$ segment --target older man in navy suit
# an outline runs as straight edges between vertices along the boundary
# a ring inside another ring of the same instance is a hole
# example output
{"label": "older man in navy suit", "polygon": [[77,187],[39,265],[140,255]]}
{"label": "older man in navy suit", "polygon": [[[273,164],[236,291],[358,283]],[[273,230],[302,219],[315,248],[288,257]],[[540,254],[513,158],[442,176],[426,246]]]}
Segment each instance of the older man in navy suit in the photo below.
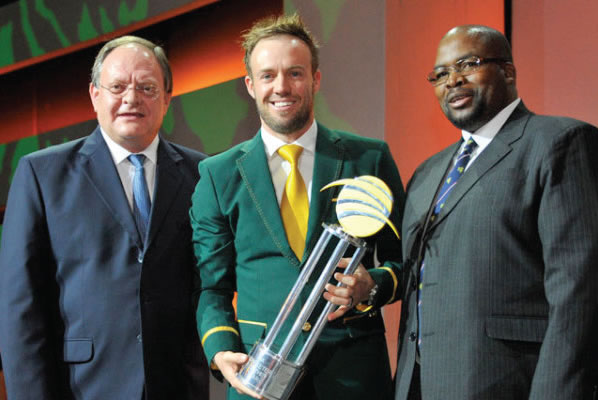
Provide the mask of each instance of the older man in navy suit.
{"label": "older man in navy suit", "polygon": [[188,215],[191,194],[198,179],[197,165],[204,155],[168,142],[157,134],[171,99],[172,76],[168,62],[161,48],[141,38],[127,36],[110,41],[102,48],[95,61],[89,92],[100,125],[90,136],[31,154],[22,158],[14,176],[7,204],[0,256],[0,339],[8,394],[11,399],[112,399],[207,399],[207,368],[197,334],[194,316],[197,286]]}

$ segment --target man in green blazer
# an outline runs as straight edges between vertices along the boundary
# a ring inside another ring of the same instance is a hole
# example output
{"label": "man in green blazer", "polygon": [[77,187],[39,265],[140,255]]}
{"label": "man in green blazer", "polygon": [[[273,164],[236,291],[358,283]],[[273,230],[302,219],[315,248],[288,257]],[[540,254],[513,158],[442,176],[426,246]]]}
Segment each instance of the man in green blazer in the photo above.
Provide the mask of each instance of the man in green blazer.
{"label": "man in green blazer", "polygon": [[[258,397],[235,377],[236,373],[248,359],[247,354],[256,341],[265,337],[323,229],[322,223],[337,223],[332,200],[336,192],[329,190],[320,193],[320,188],[335,180],[365,175],[377,176],[389,185],[394,195],[395,205],[389,218],[396,227],[400,225],[404,194],[399,174],[386,143],[343,132],[329,130],[314,120],[313,98],[320,85],[321,74],[318,68],[318,47],[298,16],[263,19],[244,35],[245,61],[248,75],[245,80],[250,95],[255,99],[263,126],[254,138],[199,164],[202,178],[196,188],[190,212],[194,243],[202,285],[197,315],[201,340],[213,370],[229,382],[228,398],[247,398],[246,394]],[[369,398],[386,399],[392,397],[391,377],[380,306],[396,300],[403,280],[398,262],[401,258],[400,244],[391,229],[387,227],[367,240],[381,264],[375,268],[371,251],[353,276],[336,273],[335,277],[346,285],[342,289],[328,284],[326,292],[300,334],[297,344],[291,352],[291,361],[307,337],[326,300],[340,306],[330,319],[307,362],[305,375],[294,392],[292,399],[360,399]],[[280,210],[290,166],[276,151],[287,143],[303,147],[297,165],[309,196],[309,214],[304,251],[297,256],[287,238]],[[306,293],[297,303],[303,303],[321,270],[320,266],[307,284]],[[238,295],[236,313],[232,304],[235,291]],[[290,326],[297,315],[295,309],[288,321]]]}

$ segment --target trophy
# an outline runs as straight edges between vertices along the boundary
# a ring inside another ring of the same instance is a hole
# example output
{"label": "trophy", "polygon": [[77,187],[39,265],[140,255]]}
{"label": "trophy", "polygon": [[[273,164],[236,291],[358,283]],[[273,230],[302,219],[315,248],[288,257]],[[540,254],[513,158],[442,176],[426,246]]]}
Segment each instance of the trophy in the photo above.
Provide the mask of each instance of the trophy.
{"label": "trophy", "polygon": [[[398,237],[398,232],[388,217],[392,209],[393,197],[389,188],[382,180],[373,176],[363,176],[352,179],[342,179],[331,183],[320,189],[322,191],[334,186],[343,185],[336,202],[336,213],[340,226],[323,224],[324,230],[290,292],[265,339],[258,341],[249,353],[249,360],[236,375],[243,384],[268,400],[287,400],[303,374],[305,362],[326,324],[328,314],[338,307],[328,301],[319,316],[311,332],[294,360],[289,360],[289,354],[296,342],[305,323],[309,318],[342,257],[350,245],[356,249],[345,271],[346,274],[352,274],[360,263],[367,249],[365,241],[361,238],[373,235],[388,224]],[[320,263],[320,258],[326,249],[334,244],[332,238],[336,238],[336,245],[324,268],[282,344],[276,352],[273,346],[283,325],[288,318],[310,276]]]}

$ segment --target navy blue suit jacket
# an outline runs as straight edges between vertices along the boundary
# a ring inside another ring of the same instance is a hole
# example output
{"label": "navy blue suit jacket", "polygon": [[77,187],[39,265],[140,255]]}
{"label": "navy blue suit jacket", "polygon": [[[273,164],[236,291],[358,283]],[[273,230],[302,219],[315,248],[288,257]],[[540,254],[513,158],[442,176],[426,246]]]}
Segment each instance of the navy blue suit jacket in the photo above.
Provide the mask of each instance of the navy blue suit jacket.
{"label": "navy blue suit jacket", "polygon": [[131,211],[110,153],[98,127],[90,136],[33,153],[22,158],[13,178],[6,209],[0,257],[0,340],[8,393],[11,399],[142,399],[144,387],[146,399],[207,399],[208,381],[207,366],[198,339],[194,315],[198,283],[195,273],[188,213],[191,195],[199,176],[196,165],[205,156],[195,151],[161,140],[158,149],[155,192],[147,241],[145,249],[139,238]]}

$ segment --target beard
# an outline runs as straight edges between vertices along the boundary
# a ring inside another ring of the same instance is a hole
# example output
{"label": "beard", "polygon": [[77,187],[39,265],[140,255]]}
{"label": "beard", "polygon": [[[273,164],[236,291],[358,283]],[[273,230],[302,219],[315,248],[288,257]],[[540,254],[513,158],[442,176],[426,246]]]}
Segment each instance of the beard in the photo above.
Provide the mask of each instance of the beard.
{"label": "beard", "polygon": [[264,122],[272,131],[285,135],[290,135],[304,128],[311,118],[313,107],[313,96],[309,92],[304,99],[306,100],[303,104],[290,119],[281,119],[268,110],[268,106],[256,101],[257,110],[261,118]]}
{"label": "beard", "polygon": [[463,130],[470,132],[474,132],[489,121],[492,118],[487,118],[487,106],[479,96],[476,96],[470,110],[464,113],[458,113],[451,109],[446,100],[442,102],[441,107],[448,120],[457,128]]}

